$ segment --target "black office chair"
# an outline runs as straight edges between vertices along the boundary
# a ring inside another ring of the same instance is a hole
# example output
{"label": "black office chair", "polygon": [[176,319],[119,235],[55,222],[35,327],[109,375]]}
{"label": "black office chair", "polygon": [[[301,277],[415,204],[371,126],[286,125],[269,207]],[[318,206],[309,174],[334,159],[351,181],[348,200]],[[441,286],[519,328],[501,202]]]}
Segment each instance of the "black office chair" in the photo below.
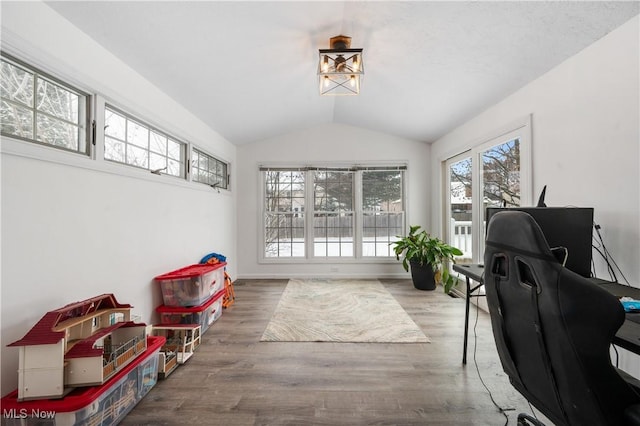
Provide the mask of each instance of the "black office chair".
{"label": "black office chair", "polygon": [[[488,225],[484,258],[485,264],[484,281],[494,337],[502,366],[514,387],[535,407],[557,425],[613,425],[640,424],[640,397],[637,388],[629,384],[635,380],[613,366],[609,354],[610,345],[616,332],[625,320],[624,309],[617,298],[586,279],[565,268],[549,247],[539,226],[529,214],[518,211],[506,211],[495,214]],[[543,424],[527,414],[519,414],[518,425]]]}

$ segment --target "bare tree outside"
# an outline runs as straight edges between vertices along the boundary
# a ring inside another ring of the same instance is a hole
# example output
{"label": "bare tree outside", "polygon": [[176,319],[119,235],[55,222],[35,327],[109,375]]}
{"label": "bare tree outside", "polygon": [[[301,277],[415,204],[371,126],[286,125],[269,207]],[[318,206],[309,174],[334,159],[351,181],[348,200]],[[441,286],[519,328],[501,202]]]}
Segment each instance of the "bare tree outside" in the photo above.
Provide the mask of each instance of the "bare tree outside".
{"label": "bare tree outside", "polygon": [[[472,226],[473,178],[480,178],[482,182],[481,201],[473,201],[482,203],[478,228],[481,233],[485,230],[484,213],[487,207],[515,207],[521,205],[520,182],[520,140],[517,138],[495,145],[479,153],[478,157],[474,158],[470,155],[456,161],[448,167],[450,183],[449,243],[463,250],[463,255],[457,258],[458,262],[470,262],[473,256],[474,249]],[[474,172],[472,167],[480,167]],[[484,238],[482,233],[479,238]]]}
{"label": "bare tree outside", "polygon": [[3,58],[0,63],[1,93],[0,120],[2,133],[51,145],[74,151],[84,152],[86,148],[80,137],[80,125],[81,97],[72,91],[37,74],[11,63]]}
{"label": "bare tree outside", "polygon": [[398,236],[404,234],[404,171],[398,170],[368,170],[363,172],[362,202],[363,212],[363,255],[372,257],[381,256],[393,256],[393,251],[390,243],[396,240]]}
{"label": "bare tree outside", "polygon": [[314,256],[354,256],[354,229],[355,225],[354,196],[354,172],[349,170],[332,170],[328,169],[313,171],[314,212],[313,226]]}
{"label": "bare tree outside", "polygon": [[520,206],[521,195],[520,194],[520,144],[518,139],[515,139],[493,147],[482,154],[483,170],[484,196],[485,202],[487,206],[500,206],[511,207]]}
{"label": "bare tree outside", "polygon": [[[104,155],[104,159],[115,162],[129,165],[150,170],[154,173],[171,175],[186,178],[186,168],[185,163],[187,144],[171,137],[162,131],[109,105],[105,105]],[[227,188],[226,169],[226,163],[216,159],[194,147],[191,156],[191,175],[192,181],[223,188]]]}
{"label": "bare tree outside", "polygon": [[[485,206],[501,206],[514,207],[520,205],[520,146],[518,138],[505,143],[497,145],[482,153],[483,198]],[[472,190],[471,186],[472,178],[472,161],[462,161],[450,169],[452,191],[461,191],[463,187],[465,194],[470,198]]]}
{"label": "bare tree outside", "polygon": [[265,170],[264,175],[265,195],[264,200],[265,216],[264,221],[265,253],[266,257],[284,257],[304,256],[304,230],[305,172],[290,170]]}
{"label": "bare tree outside", "polygon": [[[304,256],[305,238],[313,238],[313,257],[355,257],[355,219],[358,211],[362,211],[362,256],[390,256],[389,242],[403,232],[404,214],[403,186],[404,170],[327,169],[304,170],[263,170],[265,190],[265,230],[265,256],[270,257],[281,257]],[[312,228],[305,233],[305,190],[312,199]],[[356,182],[362,182],[361,198],[356,200]],[[310,180],[310,185],[304,186],[305,176]]]}

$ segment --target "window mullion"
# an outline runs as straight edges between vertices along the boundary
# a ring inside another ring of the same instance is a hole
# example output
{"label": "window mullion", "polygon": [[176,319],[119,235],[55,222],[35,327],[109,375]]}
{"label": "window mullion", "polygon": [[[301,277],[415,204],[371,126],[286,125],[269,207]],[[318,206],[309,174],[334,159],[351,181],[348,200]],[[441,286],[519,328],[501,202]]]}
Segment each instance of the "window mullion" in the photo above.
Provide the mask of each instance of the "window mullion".
{"label": "window mullion", "polygon": [[315,237],[314,232],[314,220],[315,216],[314,195],[315,182],[314,177],[314,172],[310,170],[304,171],[305,179],[305,217],[305,228],[304,232],[305,246],[305,258],[310,259],[315,258],[314,241]]}
{"label": "window mullion", "polygon": [[[185,177],[188,182],[194,181],[193,176],[193,168],[194,170],[193,162],[195,157],[196,157],[192,143],[187,143],[185,149]],[[262,199],[265,200],[263,195]],[[264,205],[264,200],[263,203]]]}
{"label": "window mullion", "polygon": [[483,197],[483,186],[484,186],[482,170],[482,159],[481,150],[476,147],[472,150],[472,218],[471,229],[473,245],[472,246],[472,263],[482,263],[479,254],[483,252],[484,242],[481,237],[481,225],[480,221],[483,216],[482,208],[484,208]]}
{"label": "window mullion", "polygon": [[90,141],[93,159],[102,162],[104,161],[105,143],[105,127],[106,105],[105,99],[99,95],[95,95],[93,98],[93,108],[91,122],[95,124],[95,132],[92,131],[92,140]]}
{"label": "window mullion", "polygon": [[[146,125],[147,129],[147,140],[146,144],[147,158],[147,162],[149,170],[152,170],[151,163],[151,153],[152,155],[150,142],[151,138],[151,135],[154,130],[152,127]],[[167,142],[167,146],[168,144],[168,139],[165,134],[164,136]]]}
{"label": "window mullion", "polygon": [[124,132],[124,154],[123,163],[127,165],[128,157],[128,148],[130,144],[129,143],[129,121],[130,121],[129,117],[125,115]]}
{"label": "window mullion", "polygon": [[354,257],[360,260],[363,256],[363,237],[364,233],[362,228],[364,223],[363,218],[363,178],[362,180],[363,173],[362,169],[354,172],[353,186],[354,185],[353,191],[354,221]]}
{"label": "window mullion", "polygon": [[62,123],[69,124],[76,127],[81,128],[79,122],[75,122],[64,119],[48,113],[46,112],[37,110],[38,115],[45,117],[51,118],[51,119],[62,122]]}
{"label": "window mullion", "polygon": [[38,135],[37,118],[38,114],[37,105],[37,93],[38,79],[38,75],[34,73],[33,96],[33,103],[32,107],[33,113],[32,119],[33,121],[32,126],[33,124],[33,140],[38,142]]}

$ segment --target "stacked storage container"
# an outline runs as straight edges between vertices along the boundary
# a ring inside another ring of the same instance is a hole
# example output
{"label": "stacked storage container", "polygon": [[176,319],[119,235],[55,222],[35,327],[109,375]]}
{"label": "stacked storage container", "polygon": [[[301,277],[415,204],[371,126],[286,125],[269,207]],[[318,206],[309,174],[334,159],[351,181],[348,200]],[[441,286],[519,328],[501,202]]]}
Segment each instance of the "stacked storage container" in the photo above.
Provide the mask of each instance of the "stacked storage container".
{"label": "stacked storage container", "polygon": [[50,425],[63,426],[96,425],[117,425],[151,389],[157,383],[158,373],[158,354],[165,341],[165,337],[147,336],[147,348],[145,352],[102,385],[75,388],[62,398],[19,401],[17,390],[3,397],[0,403],[2,407],[2,425],[13,426],[29,426]]}
{"label": "stacked storage container", "polygon": [[161,288],[164,304],[155,309],[160,315],[160,321],[162,325],[179,324],[199,324],[203,333],[222,315],[222,302],[224,294],[224,268],[227,262],[222,262],[215,264],[196,264],[161,275],[155,278]]}

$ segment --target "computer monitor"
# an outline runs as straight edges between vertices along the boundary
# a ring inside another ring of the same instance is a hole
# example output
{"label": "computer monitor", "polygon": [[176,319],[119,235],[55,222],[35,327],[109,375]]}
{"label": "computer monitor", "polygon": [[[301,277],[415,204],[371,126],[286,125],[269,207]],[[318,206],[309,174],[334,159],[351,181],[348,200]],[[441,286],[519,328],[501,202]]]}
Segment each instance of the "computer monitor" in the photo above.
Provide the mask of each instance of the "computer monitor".
{"label": "computer monitor", "polygon": [[592,249],[593,208],[567,207],[524,207],[502,208],[487,207],[485,216],[487,225],[493,215],[499,211],[510,210],[523,211],[531,215],[541,228],[550,247],[566,247],[568,254],[565,265],[568,269],[586,278],[591,277]]}

